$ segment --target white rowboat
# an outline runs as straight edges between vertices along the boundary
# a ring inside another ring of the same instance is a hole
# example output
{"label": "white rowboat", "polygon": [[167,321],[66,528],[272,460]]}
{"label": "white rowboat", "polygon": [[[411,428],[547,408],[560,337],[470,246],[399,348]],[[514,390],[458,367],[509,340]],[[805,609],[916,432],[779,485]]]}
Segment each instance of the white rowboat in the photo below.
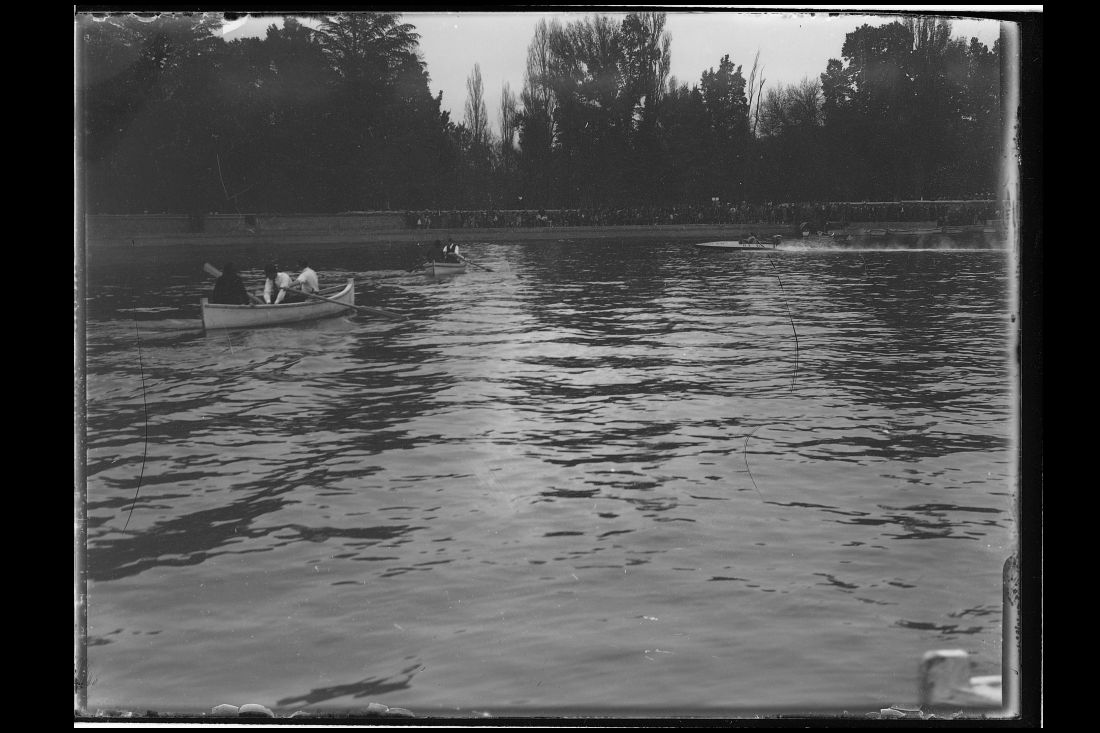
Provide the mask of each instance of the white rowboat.
{"label": "white rowboat", "polygon": [[333,302],[315,299],[292,303],[236,305],[209,303],[207,298],[201,298],[202,321],[204,329],[252,328],[308,321],[344,314],[354,313],[355,279],[349,278],[344,286],[322,290],[318,294]]}
{"label": "white rowboat", "polygon": [[439,275],[443,275],[464,273],[468,265],[464,262],[453,263],[449,262],[427,262],[424,266],[427,273],[434,276]]}
{"label": "white rowboat", "polygon": [[733,250],[746,250],[773,249],[773,247],[767,247],[761,243],[747,243],[728,241],[721,241],[717,242],[698,243],[693,246],[704,249]]}

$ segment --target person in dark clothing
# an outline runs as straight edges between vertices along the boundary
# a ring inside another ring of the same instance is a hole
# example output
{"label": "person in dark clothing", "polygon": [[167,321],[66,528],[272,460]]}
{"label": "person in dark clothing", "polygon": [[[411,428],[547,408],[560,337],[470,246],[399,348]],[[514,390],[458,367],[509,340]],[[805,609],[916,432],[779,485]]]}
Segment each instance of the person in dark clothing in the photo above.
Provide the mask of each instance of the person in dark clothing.
{"label": "person in dark clothing", "polygon": [[427,262],[442,262],[446,261],[445,250],[441,240],[437,239],[430,247],[427,254]]}
{"label": "person in dark clothing", "polygon": [[221,275],[216,279],[211,299],[211,303],[246,305],[251,302],[245,286],[232,262],[226,262]]}

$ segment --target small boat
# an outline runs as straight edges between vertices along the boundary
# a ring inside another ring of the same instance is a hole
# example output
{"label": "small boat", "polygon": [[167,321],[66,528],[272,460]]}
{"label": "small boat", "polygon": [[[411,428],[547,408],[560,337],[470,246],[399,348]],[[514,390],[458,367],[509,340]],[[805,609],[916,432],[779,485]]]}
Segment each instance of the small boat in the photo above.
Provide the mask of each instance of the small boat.
{"label": "small boat", "polygon": [[464,262],[427,262],[424,266],[427,273],[434,276],[464,273],[468,265]]}
{"label": "small boat", "polygon": [[201,298],[202,321],[204,329],[251,328],[302,322],[354,312],[354,278],[348,278],[345,285],[321,290],[316,294],[335,302],[326,302],[312,298],[301,302],[290,303],[237,305],[209,303],[207,298]]}
{"label": "small boat", "polygon": [[772,249],[772,247],[759,242],[755,243],[748,243],[729,241],[715,241],[717,242],[695,243],[695,247],[704,249],[727,250],[747,250]]}

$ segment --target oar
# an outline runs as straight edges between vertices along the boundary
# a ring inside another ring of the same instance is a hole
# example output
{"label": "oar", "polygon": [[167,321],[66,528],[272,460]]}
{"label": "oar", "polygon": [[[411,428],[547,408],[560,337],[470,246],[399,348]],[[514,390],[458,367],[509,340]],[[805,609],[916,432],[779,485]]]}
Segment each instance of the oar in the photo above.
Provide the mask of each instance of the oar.
{"label": "oar", "polygon": [[494,272],[490,267],[483,266],[468,259],[461,255],[457,255],[462,261],[474,266],[479,269],[491,272]]}
{"label": "oar", "polygon": [[[204,270],[209,274],[216,278],[221,277],[222,273],[216,268],[209,263],[204,263]],[[247,295],[254,304],[264,304],[261,299],[246,291]]]}
{"label": "oar", "polygon": [[401,314],[383,309],[364,306],[359,306],[347,304],[322,296],[312,293],[306,292],[297,287],[293,287],[289,289],[299,293],[305,296],[316,300],[325,301],[355,310],[373,314],[396,320],[404,320],[405,316]]}

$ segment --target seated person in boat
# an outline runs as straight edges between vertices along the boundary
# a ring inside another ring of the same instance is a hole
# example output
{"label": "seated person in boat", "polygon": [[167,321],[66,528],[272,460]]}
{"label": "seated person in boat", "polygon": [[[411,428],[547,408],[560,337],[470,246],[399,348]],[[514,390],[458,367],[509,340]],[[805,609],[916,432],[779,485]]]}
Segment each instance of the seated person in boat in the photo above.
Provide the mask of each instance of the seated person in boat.
{"label": "seated person in boat", "polygon": [[459,250],[457,245],[450,237],[447,245],[444,249],[444,261],[452,263],[460,263]]}
{"label": "seated person in boat", "polygon": [[748,238],[744,241],[749,244],[757,244],[758,240],[755,235],[754,232],[750,232]]}
{"label": "seated person in boat", "polygon": [[426,256],[428,262],[444,262],[446,257],[444,247],[441,241],[437,239],[431,246],[428,251]]}
{"label": "seated person in boat", "polygon": [[251,302],[245,286],[232,262],[228,262],[223,266],[222,273],[216,280],[211,299],[211,303],[224,304],[246,305]]}
{"label": "seated person in boat", "polygon": [[304,293],[316,293],[319,289],[319,285],[317,273],[311,268],[305,259],[299,259],[298,264],[300,272],[295,281]]}
{"label": "seated person in boat", "polygon": [[265,268],[265,280],[263,298],[265,304],[277,304],[293,302],[299,302],[305,299],[301,294],[287,290],[294,284],[289,275],[285,272],[278,271],[275,264],[269,263]]}

